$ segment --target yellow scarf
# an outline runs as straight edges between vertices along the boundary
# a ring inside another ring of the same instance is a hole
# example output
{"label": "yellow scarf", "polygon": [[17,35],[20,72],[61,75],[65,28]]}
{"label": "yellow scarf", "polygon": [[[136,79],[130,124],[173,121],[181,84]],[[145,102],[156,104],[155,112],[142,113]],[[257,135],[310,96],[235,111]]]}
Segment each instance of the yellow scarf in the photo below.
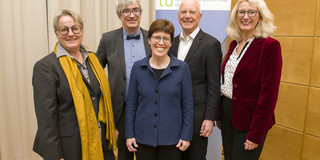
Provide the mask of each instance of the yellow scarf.
{"label": "yellow scarf", "polygon": [[[62,56],[58,58],[67,78],[71,91],[77,116],[79,127],[81,140],[82,154],[82,160],[103,160],[103,152],[101,140],[98,125],[91,98],[88,89],[83,81],[82,76],[80,72],[74,59],[67,56]],[[108,149],[116,149],[116,139],[114,121],[109,84],[107,77],[103,69],[100,64],[98,59],[93,52],[89,52],[88,61],[93,70],[95,75],[99,82],[101,91],[101,95],[99,103],[99,107],[98,120],[106,124],[106,137],[109,141]],[[58,42],[55,46],[53,53],[56,53],[57,47]]]}

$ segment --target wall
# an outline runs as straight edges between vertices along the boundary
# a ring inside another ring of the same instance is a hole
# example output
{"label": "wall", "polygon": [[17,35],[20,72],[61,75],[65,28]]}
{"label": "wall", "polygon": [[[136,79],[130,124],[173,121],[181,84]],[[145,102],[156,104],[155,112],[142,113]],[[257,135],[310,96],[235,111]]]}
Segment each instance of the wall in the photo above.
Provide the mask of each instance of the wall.
{"label": "wall", "polygon": [[[96,50],[101,33],[121,26],[114,12],[114,1],[96,0],[91,1],[81,0],[0,0],[0,102],[0,159],[13,160],[33,160],[38,158],[32,151],[32,144],[36,129],[36,124],[33,104],[31,80],[33,64],[52,50],[52,45],[56,39],[53,34],[51,25],[53,14],[58,10],[66,7],[76,10],[84,18],[86,29],[84,43],[88,45],[92,50]],[[313,160],[320,159],[320,106],[320,17],[320,0],[265,0],[275,17],[275,24],[279,27],[274,37],[281,42],[283,54],[283,71],[280,89],[279,99],[276,109],[276,116],[277,124],[269,131],[261,159],[266,160]],[[150,23],[154,18],[154,1],[142,0],[144,9],[142,27],[147,29]]]}
{"label": "wall", "polygon": [[[283,61],[283,68],[278,101],[275,112],[276,120],[276,125],[269,131],[260,160],[313,160],[320,159],[320,124],[320,57],[320,0],[309,0],[305,1],[297,0],[264,0],[275,17],[275,24],[278,28],[273,37],[281,42]],[[238,0],[232,0],[232,7],[233,7]]]}
{"label": "wall", "polygon": [[[54,15],[57,11],[64,8],[68,8],[73,10],[80,14],[84,21],[84,38],[83,43],[95,52],[103,32],[112,30],[121,26],[121,22],[118,18],[115,12],[115,4],[116,0],[0,0],[0,129],[0,160],[31,160],[42,159],[32,151],[33,143],[37,126],[33,103],[32,78],[33,65],[37,61],[52,51],[54,45],[57,41],[53,30],[52,23]],[[154,7],[154,2],[147,0],[140,0],[144,9],[141,24],[143,28],[148,29],[151,22],[155,18]]]}
{"label": "wall", "polygon": [[[282,49],[283,62],[283,66],[279,97],[275,112],[276,120],[276,124],[269,132],[267,138],[261,157],[262,160],[313,160],[320,159],[320,124],[320,57],[320,19],[319,15],[320,11],[320,0],[309,0],[305,1],[297,0],[265,0],[270,10],[275,16],[275,25],[279,27],[274,36],[274,38],[280,41]],[[233,4],[235,4],[236,0],[233,0]]]}

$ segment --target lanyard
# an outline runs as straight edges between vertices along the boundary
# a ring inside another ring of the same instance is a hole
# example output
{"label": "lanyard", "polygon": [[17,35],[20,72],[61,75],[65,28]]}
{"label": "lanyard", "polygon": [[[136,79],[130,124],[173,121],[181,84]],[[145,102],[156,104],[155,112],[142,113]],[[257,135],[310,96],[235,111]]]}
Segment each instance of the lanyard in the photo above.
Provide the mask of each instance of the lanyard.
{"label": "lanyard", "polygon": [[240,58],[248,44],[249,44],[249,41],[247,42],[246,43],[242,49],[238,57],[237,56],[237,60]]}

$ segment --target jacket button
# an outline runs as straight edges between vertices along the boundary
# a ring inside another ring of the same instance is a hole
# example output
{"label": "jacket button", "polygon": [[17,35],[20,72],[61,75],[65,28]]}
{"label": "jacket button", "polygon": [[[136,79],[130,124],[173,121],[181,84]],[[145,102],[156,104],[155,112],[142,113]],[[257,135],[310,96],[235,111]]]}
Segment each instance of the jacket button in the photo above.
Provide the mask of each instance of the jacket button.
{"label": "jacket button", "polygon": [[121,92],[122,97],[123,96],[123,92]]}
{"label": "jacket button", "polygon": [[158,93],[158,90],[155,90],[155,93]]}
{"label": "jacket button", "polygon": [[123,76],[123,80],[126,80],[125,76],[124,78]]}
{"label": "jacket button", "polygon": [[237,97],[235,96],[234,95],[233,100],[237,100]]}
{"label": "jacket button", "polygon": [[154,128],[157,128],[157,125],[154,125]]}
{"label": "jacket button", "polygon": [[154,116],[157,117],[157,113],[155,113]]}
{"label": "jacket button", "polygon": [[158,103],[156,100],[155,102],[156,106]]}
{"label": "jacket button", "polygon": [[234,88],[237,88],[239,86],[236,84],[234,84]]}

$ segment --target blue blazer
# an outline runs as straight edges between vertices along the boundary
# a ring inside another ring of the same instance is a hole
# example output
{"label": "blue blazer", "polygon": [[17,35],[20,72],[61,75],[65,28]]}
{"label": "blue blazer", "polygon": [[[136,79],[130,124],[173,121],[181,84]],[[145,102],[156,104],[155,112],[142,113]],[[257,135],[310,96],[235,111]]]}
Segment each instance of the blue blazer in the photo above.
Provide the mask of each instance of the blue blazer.
{"label": "blue blazer", "polygon": [[126,110],[126,138],[130,138],[134,137],[138,143],[156,147],[156,146],[173,145],[177,144],[180,139],[188,141],[192,141],[193,121],[193,106],[192,85],[191,74],[187,64],[184,62],[177,59],[173,56],[169,55],[171,59],[169,64],[158,80],[154,72],[149,63],[150,55],[134,63],[131,74]]}

